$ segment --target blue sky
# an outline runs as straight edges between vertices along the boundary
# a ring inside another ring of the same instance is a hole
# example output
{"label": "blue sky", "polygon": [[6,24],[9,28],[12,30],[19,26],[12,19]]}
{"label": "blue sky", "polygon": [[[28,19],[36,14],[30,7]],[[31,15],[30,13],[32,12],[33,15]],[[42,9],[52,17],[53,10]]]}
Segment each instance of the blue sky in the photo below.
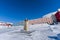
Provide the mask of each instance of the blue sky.
{"label": "blue sky", "polygon": [[32,19],[39,18],[48,13],[55,11],[59,8],[60,8],[60,0],[0,0],[0,21],[5,21],[14,22],[18,22],[25,19],[25,18]]}

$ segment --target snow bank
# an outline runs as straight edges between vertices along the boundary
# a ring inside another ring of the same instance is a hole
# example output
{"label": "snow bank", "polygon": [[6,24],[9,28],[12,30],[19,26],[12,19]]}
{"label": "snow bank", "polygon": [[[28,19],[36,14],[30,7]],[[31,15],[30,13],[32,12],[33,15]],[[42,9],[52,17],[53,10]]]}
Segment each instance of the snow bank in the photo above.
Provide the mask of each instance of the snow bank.
{"label": "snow bank", "polygon": [[47,14],[43,16],[43,18],[46,17],[51,17],[51,15],[55,14],[57,11],[53,12]]}
{"label": "snow bank", "polygon": [[29,30],[35,30],[39,28],[44,28],[45,26],[45,28],[49,26],[48,24],[34,24],[36,25],[31,25],[29,26]]}

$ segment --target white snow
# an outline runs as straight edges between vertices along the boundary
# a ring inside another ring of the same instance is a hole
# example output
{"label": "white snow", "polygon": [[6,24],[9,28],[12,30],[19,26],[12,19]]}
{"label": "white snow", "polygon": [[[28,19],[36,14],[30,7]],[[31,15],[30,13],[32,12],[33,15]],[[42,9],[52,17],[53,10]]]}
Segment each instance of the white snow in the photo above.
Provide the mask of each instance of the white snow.
{"label": "white snow", "polygon": [[[31,25],[29,26],[29,30],[32,31],[31,33],[24,33],[24,32],[21,32],[21,30],[23,30],[23,26],[16,26],[17,27],[5,28],[5,29],[2,29],[0,30],[0,40],[55,40],[55,39],[50,38],[48,36],[58,36],[56,35],[56,31],[58,35],[60,33],[59,30],[60,30],[60,27],[59,27],[60,25],[36,24],[35,25]],[[55,29],[56,26],[56,29]],[[54,32],[55,31],[55,32]],[[58,32],[57,31],[58,31]]]}

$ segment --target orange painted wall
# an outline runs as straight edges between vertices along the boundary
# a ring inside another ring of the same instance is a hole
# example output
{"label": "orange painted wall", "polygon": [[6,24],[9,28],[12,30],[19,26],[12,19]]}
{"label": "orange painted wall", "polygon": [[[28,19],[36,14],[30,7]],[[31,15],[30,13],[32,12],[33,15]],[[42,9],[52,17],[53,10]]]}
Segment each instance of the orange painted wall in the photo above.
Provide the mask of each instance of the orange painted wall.
{"label": "orange painted wall", "polygon": [[45,23],[49,23],[49,24],[53,23],[52,18],[38,18],[40,19],[29,20],[29,24],[36,24]]}

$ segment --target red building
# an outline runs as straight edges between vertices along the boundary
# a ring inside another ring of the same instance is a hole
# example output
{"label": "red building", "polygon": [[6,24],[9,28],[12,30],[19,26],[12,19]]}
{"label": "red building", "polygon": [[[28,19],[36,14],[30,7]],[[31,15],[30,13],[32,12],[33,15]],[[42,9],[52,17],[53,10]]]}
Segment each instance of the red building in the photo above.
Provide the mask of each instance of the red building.
{"label": "red building", "polygon": [[14,23],[6,22],[0,22],[0,26],[2,26],[11,27],[13,24]]}
{"label": "red building", "polygon": [[60,22],[60,10],[59,8],[55,15],[56,17],[57,22]]}

